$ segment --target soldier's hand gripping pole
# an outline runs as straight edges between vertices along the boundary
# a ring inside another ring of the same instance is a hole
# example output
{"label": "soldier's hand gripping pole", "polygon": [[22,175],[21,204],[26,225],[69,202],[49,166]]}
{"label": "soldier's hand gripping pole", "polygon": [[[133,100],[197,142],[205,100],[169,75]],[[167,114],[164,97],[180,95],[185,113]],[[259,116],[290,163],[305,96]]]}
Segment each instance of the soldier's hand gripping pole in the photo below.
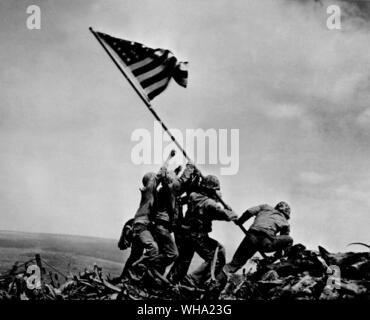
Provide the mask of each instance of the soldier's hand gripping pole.
{"label": "soldier's hand gripping pole", "polygon": [[[214,194],[217,199],[224,207],[226,209],[233,211],[231,207],[224,202],[224,201],[216,191]],[[192,163],[196,170],[198,175],[203,179],[204,179],[204,177],[202,173],[200,171],[191,160],[190,161],[188,157],[187,158],[191,164]],[[247,234],[247,230],[245,228],[242,224],[238,224],[236,220],[235,223],[241,229],[244,234]]]}
{"label": "soldier's hand gripping pole", "polygon": [[[232,208],[224,202],[222,198],[215,192],[215,194],[217,198],[224,207],[225,209],[232,210]],[[247,234],[247,230],[246,229],[242,224],[238,224],[236,219],[236,221],[233,222],[241,229],[244,234]]]}
{"label": "soldier's hand gripping pole", "polygon": [[162,166],[163,167],[167,168],[170,160],[176,155],[176,152],[173,148],[165,161]]}

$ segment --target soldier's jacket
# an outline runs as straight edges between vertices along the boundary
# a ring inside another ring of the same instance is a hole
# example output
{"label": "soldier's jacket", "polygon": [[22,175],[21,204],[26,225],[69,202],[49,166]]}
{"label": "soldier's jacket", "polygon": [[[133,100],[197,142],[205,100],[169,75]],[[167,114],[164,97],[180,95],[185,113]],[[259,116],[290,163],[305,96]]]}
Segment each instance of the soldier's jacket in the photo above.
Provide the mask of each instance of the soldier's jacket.
{"label": "soldier's jacket", "polygon": [[266,204],[261,205],[250,208],[241,216],[240,221],[245,221],[244,216],[255,216],[255,219],[253,223],[250,227],[251,230],[255,230],[264,232],[271,236],[275,236],[278,232],[282,235],[288,235],[290,231],[290,226],[287,219],[283,213]]}
{"label": "soldier's jacket", "polygon": [[156,189],[160,179],[161,173],[161,172],[154,177],[147,183],[147,186],[140,189],[141,193],[141,198],[138,210],[135,214],[134,219],[134,224],[140,223],[141,224],[148,225],[150,222],[150,215],[152,211],[155,200],[155,195]]}
{"label": "soldier's jacket", "polygon": [[188,181],[190,180],[195,168],[192,164],[187,164],[185,170],[179,178],[173,171],[166,170],[166,169],[162,171],[161,182],[162,186],[156,194],[155,203],[151,217],[152,220],[156,223],[163,223],[171,228],[179,224],[180,214],[181,210],[178,198],[185,191]]}
{"label": "soldier's jacket", "polygon": [[212,231],[212,221],[215,220],[227,221],[231,221],[235,214],[228,210],[224,209],[220,203],[206,195],[196,192],[192,192],[189,197],[188,206],[188,211],[187,211],[184,223],[184,228],[189,230],[189,232],[195,231],[200,232],[208,233]]}

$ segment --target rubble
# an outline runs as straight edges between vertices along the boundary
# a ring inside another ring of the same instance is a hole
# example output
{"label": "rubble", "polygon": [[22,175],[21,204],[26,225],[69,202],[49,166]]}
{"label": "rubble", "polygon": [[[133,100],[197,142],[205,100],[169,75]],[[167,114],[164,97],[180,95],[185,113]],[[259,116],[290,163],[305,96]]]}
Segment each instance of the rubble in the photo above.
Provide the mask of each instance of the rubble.
{"label": "rubble", "polygon": [[[95,264],[91,269],[86,269],[77,275],[65,275],[56,268],[52,266],[37,255],[37,258],[21,264],[15,263],[11,270],[4,274],[0,274],[0,300],[137,300],[158,299],[156,300],[190,299],[198,296],[205,291],[203,290],[181,286],[170,287],[168,281],[164,278],[155,280],[151,278],[146,280],[146,282],[139,281],[111,279],[109,275],[104,275],[101,268]],[[37,285],[35,273],[30,273],[29,266],[38,266],[41,272],[41,282]],[[54,271],[47,272],[46,268],[50,268]],[[63,279],[58,276],[58,273],[62,275]]]}
{"label": "rubble", "polygon": [[316,251],[307,250],[302,244],[296,244],[281,258],[275,261],[273,257],[256,261],[258,265],[256,273],[244,275],[233,275],[229,278],[229,282],[219,298],[229,300],[273,300],[282,299],[315,300],[354,299],[370,299],[370,252],[350,252],[333,254],[321,247]]}
{"label": "rubble", "polygon": [[[303,245],[299,244],[294,246],[281,257],[266,257],[262,259],[253,259],[254,266],[242,274],[232,274],[228,276],[228,282],[218,299],[227,300],[277,300],[281,299],[312,300],[359,299],[370,299],[370,252],[351,252],[332,254],[320,246],[318,251],[307,250]],[[15,263],[12,269],[0,276],[0,300],[146,300],[150,299],[179,301],[209,299],[210,296],[208,290],[178,285],[173,286],[163,278],[154,279],[150,278],[140,281],[111,279],[109,275],[104,275],[102,269],[96,265],[76,275],[65,275],[56,268],[36,254],[36,258],[21,264]],[[38,283],[34,273],[29,274],[35,264],[40,268],[41,281]]]}

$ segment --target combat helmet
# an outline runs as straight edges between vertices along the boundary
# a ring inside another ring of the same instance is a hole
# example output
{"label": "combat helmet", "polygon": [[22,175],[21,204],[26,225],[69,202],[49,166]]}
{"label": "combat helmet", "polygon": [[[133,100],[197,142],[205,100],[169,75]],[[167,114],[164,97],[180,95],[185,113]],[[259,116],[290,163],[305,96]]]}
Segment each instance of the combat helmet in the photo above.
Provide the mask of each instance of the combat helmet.
{"label": "combat helmet", "polygon": [[154,179],[156,175],[157,174],[153,172],[149,172],[145,174],[142,179],[142,183],[144,187],[146,187],[150,180]]}
{"label": "combat helmet", "polygon": [[291,210],[289,205],[286,202],[282,201],[278,203],[275,207],[275,209],[283,213],[288,219],[290,218],[290,214]]}
{"label": "combat helmet", "polygon": [[202,184],[202,186],[207,189],[212,190],[220,190],[220,182],[218,178],[216,176],[212,175],[208,175],[203,179]]}

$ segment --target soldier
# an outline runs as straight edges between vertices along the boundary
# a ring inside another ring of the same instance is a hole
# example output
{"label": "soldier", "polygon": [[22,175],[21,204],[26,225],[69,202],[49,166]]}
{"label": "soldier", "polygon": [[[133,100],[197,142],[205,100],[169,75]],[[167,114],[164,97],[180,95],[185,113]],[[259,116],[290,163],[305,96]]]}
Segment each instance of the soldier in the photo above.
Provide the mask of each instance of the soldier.
{"label": "soldier", "polygon": [[161,274],[165,274],[166,268],[178,257],[178,250],[175,242],[171,234],[174,229],[177,231],[179,223],[181,222],[181,213],[179,199],[178,199],[185,190],[187,183],[193,172],[195,167],[191,164],[188,163],[182,175],[178,177],[181,169],[177,168],[173,171],[163,169],[160,189],[158,190],[154,205],[154,209],[151,218],[153,224],[152,233],[158,245],[159,253],[155,261],[157,269]]}
{"label": "soldier", "polygon": [[[170,281],[174,283],[182,281],[186,275],[185,281],[194,286],[199,286],[205,283],[209,279],[211,272],[211,265],[217,249],[218,253],[216,258],[215,271],[216,276],[221,271],[225,261],[225,251],[222,245],[215,240],[209,237],[208,233],[212,231],[212,221],[217,220],[232,221],[238,219],[233,211],[223,208],[221,204],[217,201],[216,192],[220,192],[220,184],[218,178],[211,174],[203,179],[200,189],[196,192],[192,192],[189,197],[188,208],[183,226],[183,235],[182,244],[179,257],[176,261],[170,272],[168,277]],[[190,275],[186,276],[189,267],[195,251],[205,262]]]}
{"label": "soldier", "polygon": [[153,209],[155,198],[156,189],[160,179],[163,170],[161,169],[159,173],[149,172],[144,175],[142,181],[143,187],[140,189],[141,193],[141,199],[139,207],[134,217],[133,225],[132,229],[133,233],[132,244],[132,251],[133,249],[135,258],[139,258],[140,253],[145,250],[144,254],[139,259],[134,262],[130,261],[131,264],[129,268],[124,271],[129,273],[131,278],[138,280],[139,278],[137,274],[139,271],[144,272],[145,267],[154,267],[154,262],[158,255],[158,246],[152,234],[150,216]]}
{"label": "soldier", "polygon": [[157,188],[167,169],[169,161],[175,155],[175,151],[173,149],[170,154],[157,174],[153,172],[149,172],[144,175],[142,181],[143,186],[140,190],[141,196],[139,207],[135,214],[132,229],[132,250],[134,250],[133,254],[135,258],[139,255],[140,250],[143,250],[144,252],[140,259],[136,260],[126,271],[132,279],[139,280],[138,272],[144,274],[148,268],[156,268],[156,261],[159,252],[158,245],[153,236],[151,216],[153,214],[157,190]]}
{"label": "soldier", "polygon": [[[137,272],[144,273],[147,268],[150,273],[156,273],[163,274],[167,266],[173,262],[179,253],[171,234],[174,225],[178,223],[177,198],[183,192],[192,173],[195,167],[189,163],[181,177],[176,177],[182,168],[177,168],[174,172],[167,169],[169,161],[176,153],[173,149],[170,155],[157,174],[151,172],[144,175],[142,193],[140,205],[135,215],[133,226],[132,257],[130,256],[131,267],[125,268],[125,272],[130,274],[131,278],[138,280]],[[145,251],[141,258],[133,262],[133,258],[138,258],[145,249]]]}
{"label": "soldier", "polygon": [[184,219],[183,208],[184,205],[187,205],[190,193],[195,190],[198,184],[199,180],[199,173],[196,167],[192,163],[188,163],[185,169],[179,179],[181,187],[175,194],[174,211],[172,222],[172,227],[174,234],[176,244],[178,248],[181,248],[182,242],[183,231],[182,227]]}
{"label": "soldier", "polygon": [[290,208],[288,204],[282,201],[277,204],[274,208],[266,204],[250,208],[243,213],[236,223],[240,226],[253,216],[255,216],[255,220],[249,229],[245,237],[236,251],[230,263],[225,265],[224,270],[227,273],[234,273],[240,269],[257,251],[268,252],[280,251],[289,248],[293,243],[293,239],[289,236],[290,230],[290,226],[288,222],[290,218]]}

